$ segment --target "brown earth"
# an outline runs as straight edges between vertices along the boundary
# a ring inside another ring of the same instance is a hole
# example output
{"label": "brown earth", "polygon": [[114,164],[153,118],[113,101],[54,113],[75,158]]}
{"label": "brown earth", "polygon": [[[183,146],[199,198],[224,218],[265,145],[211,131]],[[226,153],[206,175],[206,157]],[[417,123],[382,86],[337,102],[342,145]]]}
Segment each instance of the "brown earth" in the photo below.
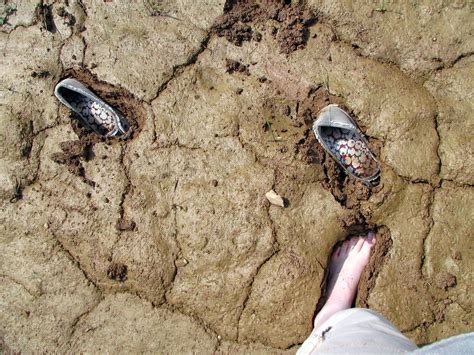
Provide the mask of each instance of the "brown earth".
{"label": "brown earth", "polygon": [[[0,159],[0,295],[0,349],[5,352],[106,352],[293,353],[309,334],[316,306],[322,304],[326,262],[334,246],[349,235],[376,230],[379,240],[360,286],[356,305],[379,311],[417,343],[423,344],[473,329],[472,309],[473,255],[473,158],[474,26],[472,5],[468,1],[358,4],[342,1],[176,1],[6,0],[0,2],[1,33],[0,134],[2,141]],[[341,105],[355,118],[382,163],[380,184],[372,189],[345,175],[316,142],[310,127],[320,109],[331,102]],[[130,119],[131,133],[119,139],[101,139],[90,132],[52,95],[55,84],[64,77],[76,77]],[[264,193],[272,189],[285,198],[286,208],[269,205]]]}

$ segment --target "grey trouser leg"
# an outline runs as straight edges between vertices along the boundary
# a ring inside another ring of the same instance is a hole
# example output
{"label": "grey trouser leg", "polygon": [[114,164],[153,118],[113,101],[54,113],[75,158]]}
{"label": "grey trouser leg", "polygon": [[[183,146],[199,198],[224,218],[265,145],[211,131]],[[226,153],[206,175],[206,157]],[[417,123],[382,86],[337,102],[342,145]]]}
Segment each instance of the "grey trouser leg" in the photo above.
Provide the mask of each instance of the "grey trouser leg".
{"label": "grey trouser leg", "polygon": [[474,332],[472,332],[451,337],[423,347],[413,352],[414,355],[448,355],[454,354],[458,355],[469,354],[474,354]]}
{"label": "grey trouser leg", "polygon": [[358,354],[407,353],[417,349],[417,345],[403,335],[393,324],[375,312],[367,309],[351,308],[336,313],[325,322],[318,329],[314,329],[309,337],[298,350],[297,355],[318,354]]}

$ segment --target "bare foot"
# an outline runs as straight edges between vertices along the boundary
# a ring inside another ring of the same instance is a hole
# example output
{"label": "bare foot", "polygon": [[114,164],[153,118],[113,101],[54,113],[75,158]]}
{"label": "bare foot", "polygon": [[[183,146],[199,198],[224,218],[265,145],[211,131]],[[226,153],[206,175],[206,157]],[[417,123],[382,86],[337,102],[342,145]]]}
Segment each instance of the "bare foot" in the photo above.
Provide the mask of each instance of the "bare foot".
{"label": "bare foot", "polygon": [[323,307],[316,317],[314,323],[315,330],[336,312],[346,309],[351,308],[355,298],[360,277],[369,260],[370,252],[376,240],[373,232],[369,232],[366,237],[354,237],[343,242],[343,244],[334,251],[329,262],[329,270],[327,286],[327,300]]}

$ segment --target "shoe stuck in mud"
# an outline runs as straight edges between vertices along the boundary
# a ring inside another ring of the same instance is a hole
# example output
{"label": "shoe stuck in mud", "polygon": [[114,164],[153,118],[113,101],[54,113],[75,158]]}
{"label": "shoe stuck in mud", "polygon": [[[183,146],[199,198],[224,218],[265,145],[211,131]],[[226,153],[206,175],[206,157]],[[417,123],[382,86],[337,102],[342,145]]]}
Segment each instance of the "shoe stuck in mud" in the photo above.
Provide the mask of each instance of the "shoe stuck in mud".
{"label": "shoe stuck in mud", "polygon": [[380,174],[380,166],[375,156],[370,150],[368,146],[368,142],[351,117],[343,110],[333,103],[322,109],[313,125],[313,130],[317,139],[322,146],[347,173],[369,185],[375,185],[378,183]]}
{"label": "shoe stuck in mud", "polygon": [[128,121],[117,111],[115,110],[89,90],[89,89],[77,80],[69,78],[61,81],[56,85],[54,92],[55,96],[66,106],[74,112],[78,114],[83,125],[87,127],[96,133],[104,137],[111,137],[123,135],[128,131],[129,127]]}

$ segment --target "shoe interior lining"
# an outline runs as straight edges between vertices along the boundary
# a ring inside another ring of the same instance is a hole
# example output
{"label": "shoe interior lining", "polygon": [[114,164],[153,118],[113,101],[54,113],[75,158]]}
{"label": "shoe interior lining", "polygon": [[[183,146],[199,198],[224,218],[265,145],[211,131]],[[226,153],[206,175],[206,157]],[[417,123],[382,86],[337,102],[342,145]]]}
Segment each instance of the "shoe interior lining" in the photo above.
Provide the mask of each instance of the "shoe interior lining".
{"label": "shoe interior lining", "polygon": [[61,96],[70,104],[73,109],[81,118],[84,125],[102,135],[106,135],[115,129],[115,120],[114,120],[111,112],[105,108],[102,104],[83,95],[67,88],[61,87],[58,91]]}
{"label": "shoe interior lining", "polygon": [[364,179],[369,179],[376,175],[379,171],[378,163],[374,160],[365,140],[360,135],[357,131],[349,130],[347,129],[324,126],[320,128],[321,135],[327,147],[336,158],[340,165],[357,177]]}

